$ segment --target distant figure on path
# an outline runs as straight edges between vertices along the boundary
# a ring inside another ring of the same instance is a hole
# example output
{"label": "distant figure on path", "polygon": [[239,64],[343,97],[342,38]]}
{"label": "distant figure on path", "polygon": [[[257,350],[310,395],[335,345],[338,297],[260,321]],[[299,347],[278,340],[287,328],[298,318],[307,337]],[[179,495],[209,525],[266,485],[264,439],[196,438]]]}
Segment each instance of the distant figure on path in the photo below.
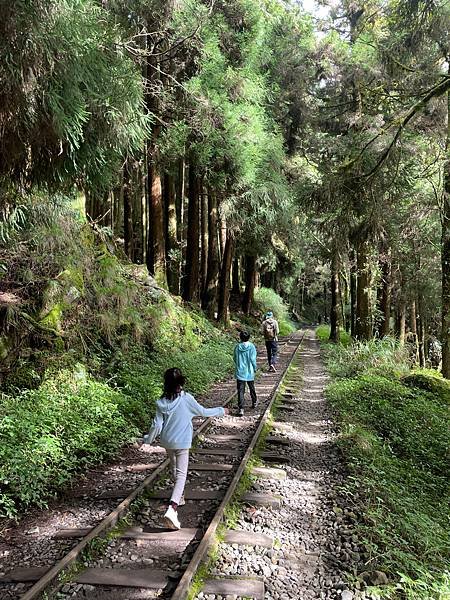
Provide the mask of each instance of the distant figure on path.
{"label": "distant figure on path", "polygon": [[275,364],[277,356],[279,327],[278,322],[273,317],[272,311],[268,311],[265,316],[265,319],[262,324],[261,330],[264,337],[267,351],[269,371],[276,372]]}
{"label": "distant figure on path", "polygon": [[178,530],[181,526],[178,517],[177,508],[185,504],[183,495],[187,476],[189,457],[189,450],[192,445],[193,428],[192,423],[192,418],[197,416],[204,417],[221,417],[229,413],[228,409],[222,407],[206,408],[200,405],[193,396],[183,390],[185,379],[179,368],[171,368],[164,373],[164,393],[162,398],[156,402],[156,414],[149,432],[144,438],[144,444],[151,444],[160,434],[160,445],[165,448],[170,460],[174,482],[174,486],[170,500],[169,506],[164,516],[166,522],[169,528]]}
{"label": "distant figure on path", "polygon": [[241,342],[236,345],[234,351],[235,375],[237,380],[238,402],[239,416],[244,416],[244,401],[245,387],[247,382],[249,388],[252,401],[252,407],[255,408],[257,404],[257,398],[254,381],[257,367],[256,360],[257,353],[255,345],[249,341],[250,337],[249,333],[244,331],[239,334]]}

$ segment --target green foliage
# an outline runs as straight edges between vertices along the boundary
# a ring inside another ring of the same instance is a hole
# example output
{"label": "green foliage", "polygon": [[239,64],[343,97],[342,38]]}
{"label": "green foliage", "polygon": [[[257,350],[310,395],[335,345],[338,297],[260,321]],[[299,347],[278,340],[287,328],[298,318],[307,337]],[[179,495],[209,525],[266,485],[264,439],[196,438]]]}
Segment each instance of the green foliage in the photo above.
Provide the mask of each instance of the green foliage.
{"label": "green foliage", "polygon": [[99,462],[112,454],[138,431],[129,414],[126,400],[121,393],[112,389],[107,385],[88,378],[79,378],[71,372],[60,372],[57,377],[47,380],[36,390],[25,391],[17,397],[2,396],[0,407],[1,418],[0,423],[0,479],[6,498],[1,508],[1,513],[11,517],[17,509],[36,504],[43,507],[50,493],[66,484],[74,472]]}
{"label": "green foliage", "polygon": [[[351,344],[348,337],[343,336],[343,345],[326,344],[324,348],[327,359],[327,366],[331,375],[338,378],[350,378],[367,371],[375,375],[395,378],[408,373],[410,366],[410,361],[407,347],[402,347],[395,338],[387,337],[380,340],[375,339],[365,342],[355,341]],[[319,339],[323,342],[328,341],[329,328],[321,327],[318,333]]]}
{"label": "green foliage", "polygon": [[441,400],[443,403],[450,404],[450,382],[442,377],[441,373],[433,369],[416,369],[402,379],[402,382],[406,385],[413,388],[418,388],[430,392],[437,399]]}
{"label": "green foliage", "polygon": [[[368,554],[367,563],[388,572],[395,583],[378,589],[379,597],[392,599],[403,598],[410,600],[446,599],[449,591],[448,552],[449,541],[448,513],[443,509],[448,490],[446,455],[448,446],[448,425],[447,385],[424,390],[423,382],[439,381],[438,377],[424,373],[411,373],[402,380],[394,376],[397,368],[393,361],[397,351],[391,341],[381,341],[348,349],[337,347],[330,354],[327,347],[327,361],[339,378],[327,388],[326,395],[339,414],[342,432],[339,440],[351,472],[346,483],[346,490],[350,497],[359,497],[357,511],[364,516],[357,524]],[[346,378],[345,361],[350,361],[348,372],[353,373],[353,378]]]}
{"label": "green foliage", "polygon": [[275,318],[278,322],[280,331],[280,335],[288,335],[294,331],[297,328],[290,318],[288,308],[281,297],[275,291],[270,288],[261,287],[255,291],[255,308],[262,313],[265,313],[270,310],[273,312]]}
{"label": "green foliage", "polygon": [[[316,335],[321,343],[328,343],[330,334],[330,325],[321,325],[316,328]],[[340,334],[340,342],[341,346],[346,347],[352,343],[352,339],[349,333],[341,329]]]}

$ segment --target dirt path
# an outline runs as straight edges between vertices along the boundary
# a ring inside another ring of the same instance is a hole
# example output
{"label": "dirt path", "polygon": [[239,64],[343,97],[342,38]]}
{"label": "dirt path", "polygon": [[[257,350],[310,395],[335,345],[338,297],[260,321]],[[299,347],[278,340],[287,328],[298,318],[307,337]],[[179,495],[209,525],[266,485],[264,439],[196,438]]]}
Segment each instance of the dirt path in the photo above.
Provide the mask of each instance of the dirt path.
{"label": "dirt path", "polygon": [[[220,558],[214,573],[247,576],[251,575],[263,577],[266,589],[265,600],[351,599],[365,597],[362,592],[356,594],[347,587],[345,573],[360,557],[357,539],[352,531],[351,510],[343,505],[339,495],[339,487],[346,478],[340,453],[335,444],[336,439],[332,414],[324,397],[327,378],[314,332],[310,330],[306,334],[299,361],[303,371],[303,383],[300,387],[294,412],[288,413],[280,412],[276,423],[275,432],[289,436],[292,445],[284,451],[290,460],[288,465],[278,465],[288,473],[285,480],[257,480],[254,491],[270,493],[282,497],[281,508],[273,510],[264,508],[244,509],[236,528],[267,534],[276,540],[275,549],[245,549],[222,545]],[[215,596],[199,594],[200,599],[215,600]]]}

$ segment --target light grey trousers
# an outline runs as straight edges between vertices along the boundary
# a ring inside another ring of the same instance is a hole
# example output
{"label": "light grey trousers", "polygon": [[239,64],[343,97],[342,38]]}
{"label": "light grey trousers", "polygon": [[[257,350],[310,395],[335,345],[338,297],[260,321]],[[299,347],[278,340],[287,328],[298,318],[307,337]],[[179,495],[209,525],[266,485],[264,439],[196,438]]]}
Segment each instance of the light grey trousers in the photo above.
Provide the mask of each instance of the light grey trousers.
{"label": "light grey trousers", "polygon": [[173,477],[174,485],[170,501],[179,504],[181,498],[184,492],[188,469],[189,457],[189,449],[166,449],[170,460],[172,473]]}

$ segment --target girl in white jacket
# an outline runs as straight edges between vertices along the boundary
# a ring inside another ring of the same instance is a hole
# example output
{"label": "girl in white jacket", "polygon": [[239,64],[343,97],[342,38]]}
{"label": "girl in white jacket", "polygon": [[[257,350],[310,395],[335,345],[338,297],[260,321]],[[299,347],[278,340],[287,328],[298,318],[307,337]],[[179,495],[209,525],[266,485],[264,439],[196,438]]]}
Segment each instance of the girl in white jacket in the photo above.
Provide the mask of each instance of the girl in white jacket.
{"label": "girl in white jacket", "polygon": [[160,445],[165,448],[170,461],[175,484],[171,496],[169,507],[164,516],[168,526],[179,530],[180,526],[177,512],[178,506],[184,504],[183,495],[187,475],[189,458],[189,450],[192,445],[193,428],[192,423],[192,418],[197,416],[204,417],[221,417],[228,413],[228,409],[221,407],[207,409],[202,406],[189,394],[184,391],[185,378],[177,367],[166,370],[164,377],[164,393],[162,398],[156,402],[156,412],[151,429],[144,439],[144,444],[151,444],[159,434],[160,436]]}

